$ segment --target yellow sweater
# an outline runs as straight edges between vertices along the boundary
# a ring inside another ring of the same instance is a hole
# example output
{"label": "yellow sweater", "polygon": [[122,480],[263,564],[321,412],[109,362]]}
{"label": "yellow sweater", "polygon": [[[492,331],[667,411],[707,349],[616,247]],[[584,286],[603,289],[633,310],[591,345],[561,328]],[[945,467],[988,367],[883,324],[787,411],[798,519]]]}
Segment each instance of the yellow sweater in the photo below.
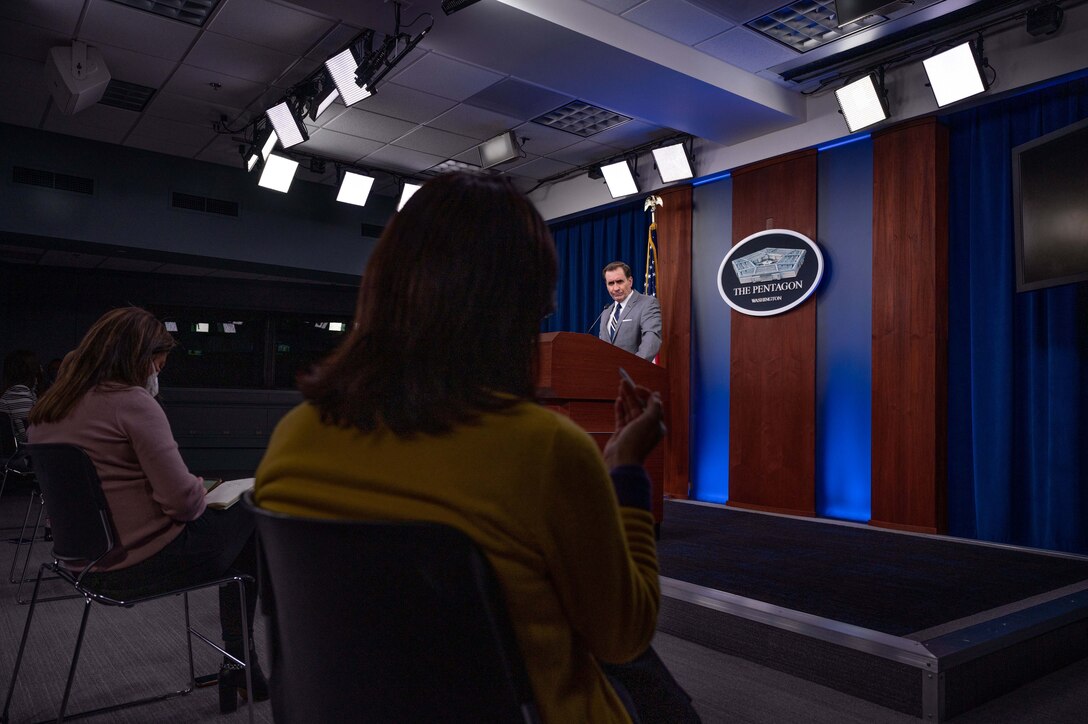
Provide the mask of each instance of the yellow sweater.
{"label": "yellow sweater", "polygon": [[659,592],[652,517],[648,511],[620,505],[599,451],[587,434],[567,419],[525,401],[505,413],[485,414],[478,424],[461,426],[446,435],[401,439],[387,432],[366,433],[322,424],[315,408],[304,402],[278,424],[256,476],[255,499],[261,507],[292,514],[342,518],[424,520],[453,525],[470,535],[488,556],[500,580],[543,719],[553,723],[630,721],[596,661],[619,663],[633,659],[649,645],[656,626]]}

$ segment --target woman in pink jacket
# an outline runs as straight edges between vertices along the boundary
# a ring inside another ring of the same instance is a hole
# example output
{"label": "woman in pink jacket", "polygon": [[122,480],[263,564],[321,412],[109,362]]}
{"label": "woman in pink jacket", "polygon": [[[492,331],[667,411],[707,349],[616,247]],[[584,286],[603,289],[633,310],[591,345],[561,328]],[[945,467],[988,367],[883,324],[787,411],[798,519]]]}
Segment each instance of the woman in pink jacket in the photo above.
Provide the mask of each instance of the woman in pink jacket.
{"label": "woman in pink jacket", "polygon": [[[204,481],[187,471],[166,417],[157,401],[158,377],[175,342],[162,323],[144,309],[129,307],[109,311],[92,326],[76,350],[66,356],[55,382],[31,410],[29,434],[30,443],[68,443],[82,448],[92,461],[100,479],[116,535],[115,548],[83,579],[101,592],[121,599],[167,590],[219,577],[230,571],[256,575],[254,520],[242,505],[223,510],[206,509]],[[254,692],[245,692],[244,671],[226,657],[219,677],[221,710],[234,711],[239,694],[259,700],[268,699],[268,685],[258,666],[252,667]],[[220,588],[220,618],[225,650],[241,660],[243,638],[237,588],[233,585]],[[254,584],[245,591],[251,642],[256,593]],[[257,662],[251,648],[250,661]]]}

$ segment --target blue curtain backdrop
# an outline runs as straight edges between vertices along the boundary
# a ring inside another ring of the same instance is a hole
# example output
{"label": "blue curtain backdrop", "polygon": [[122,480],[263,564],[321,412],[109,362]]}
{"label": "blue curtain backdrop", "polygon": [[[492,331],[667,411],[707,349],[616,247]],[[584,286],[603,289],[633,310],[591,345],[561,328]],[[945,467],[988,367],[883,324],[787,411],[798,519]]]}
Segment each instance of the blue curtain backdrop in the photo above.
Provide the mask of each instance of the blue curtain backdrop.
{"label": "blue curtain backdrop", "polygon": [[949,530],[953,535],[1088,554],[1088,353],[1088,283],[1015,293],[1011,148],[1088,117],[1088,79],[1084,77],[948,116],[950,130],[949,347]]}
{"label": "blue curtain backdrop", "polygon": [[596,317],[610,300],[606,291],[601,273],[604,266],[618,259],[630,265],[633,271],[635,289],[643,292],[647,236],[651,217],[644,209],[644,198],[634,201],[553,224],[551,230],[555,238],[559,262],[556,312],[542,322],[542,332],[565,331],[597,333]]}

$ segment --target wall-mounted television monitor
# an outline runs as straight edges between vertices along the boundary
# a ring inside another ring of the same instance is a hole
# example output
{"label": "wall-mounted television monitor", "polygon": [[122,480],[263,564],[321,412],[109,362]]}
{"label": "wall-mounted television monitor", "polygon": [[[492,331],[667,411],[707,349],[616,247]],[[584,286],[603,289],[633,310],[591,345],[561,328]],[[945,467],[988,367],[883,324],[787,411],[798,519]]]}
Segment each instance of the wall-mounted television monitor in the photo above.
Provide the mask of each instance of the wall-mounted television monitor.
{"label": "wall-mounted television monitor", "polygon": [[1088,280],[1088,118],[1012,149],[1012,168],[1016,289],[1021,292]]}

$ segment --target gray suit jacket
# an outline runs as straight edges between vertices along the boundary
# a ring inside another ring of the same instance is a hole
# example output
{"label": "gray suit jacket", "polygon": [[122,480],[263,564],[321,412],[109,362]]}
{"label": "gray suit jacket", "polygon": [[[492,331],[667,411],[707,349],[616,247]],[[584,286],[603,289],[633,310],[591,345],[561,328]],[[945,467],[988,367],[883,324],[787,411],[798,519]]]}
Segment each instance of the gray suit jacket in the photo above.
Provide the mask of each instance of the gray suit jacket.
{"label": "gray suit jacket", "polygon": [[[661,346],[662,340],[662,330],[660,304],[656,297],[648,296],[633,290],[622,310],[622,319],[613,344],[647,360],[653,360]],[[599,330],[599,338],[606,342],[610,342],[608,326],[614,303],[601,312]]]}

